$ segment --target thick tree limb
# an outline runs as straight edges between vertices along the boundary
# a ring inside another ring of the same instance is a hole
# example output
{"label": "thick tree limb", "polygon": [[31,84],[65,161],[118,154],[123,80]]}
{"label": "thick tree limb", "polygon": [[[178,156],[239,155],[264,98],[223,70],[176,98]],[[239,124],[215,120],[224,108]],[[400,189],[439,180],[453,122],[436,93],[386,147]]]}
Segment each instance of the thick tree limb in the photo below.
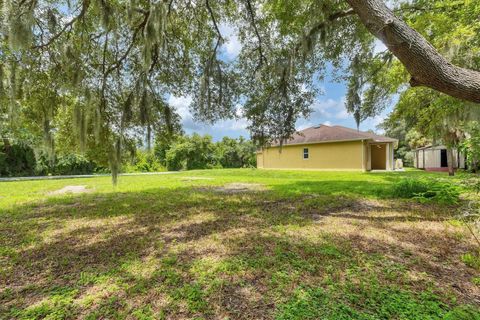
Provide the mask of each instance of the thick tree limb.
{"label": "thick tree limb", "polygon": [[134,45],[138,35],[145,27],[150,13],[148,12],[147,12],[144,17],[144,18],[140,24],[135,28],[130,44],[125,51],[117,61],[111,66],[106,70],[105,75],[107,76],[112,72],[120,67],[125,59],[127,58]]}
{"label": "thick tree limb", "polygon": [[426,86],[451,96],[465,100],[480,103],[480,72],[459,67],[452,64],[445,58],[420,34],[409,26],[402,20],[395,16],[393,12],[386,6],[382,0],[346,0],[357,14],[362,22],[369,31],[383,42],[386,46],[400,61],[406,68],[412,77],[410,82],[411,86]]}
{"label": "thick tree limb", "polygon": [[218,40],[221,41],[223,41],[223,38],[220,31],[212,9],[208,0],[206,0],[206,6],[212,21],[215,29],[218,36]]}

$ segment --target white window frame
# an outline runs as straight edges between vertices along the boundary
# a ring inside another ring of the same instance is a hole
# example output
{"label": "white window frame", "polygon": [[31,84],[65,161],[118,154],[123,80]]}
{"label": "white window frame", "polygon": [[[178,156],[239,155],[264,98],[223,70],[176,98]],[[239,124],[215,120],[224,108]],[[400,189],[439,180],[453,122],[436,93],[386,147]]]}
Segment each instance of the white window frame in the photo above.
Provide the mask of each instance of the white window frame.
{"label": "white window frame", "polygon": [[[309,148],[303,148],[303,160],[309,160]],[[304,156],[306,155],[307,157]]]}

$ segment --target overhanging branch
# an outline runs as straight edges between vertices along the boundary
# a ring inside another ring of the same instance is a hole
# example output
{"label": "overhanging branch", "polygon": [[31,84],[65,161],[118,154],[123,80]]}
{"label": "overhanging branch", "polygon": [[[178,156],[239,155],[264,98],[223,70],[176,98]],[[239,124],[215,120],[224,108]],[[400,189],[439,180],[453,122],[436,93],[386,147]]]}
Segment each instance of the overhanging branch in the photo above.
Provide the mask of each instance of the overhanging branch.
{"label": "overhanging branch", "polygon": [[480,103],[480,72],[456,66],[451,63],[444,57],[419,33],[410,27],[402,20],[395,16],[393,12],[386,6],[382,0],[346,0],[358,15],[361,21],[370,32],[384,43],[389,50],[400,60],[412,77],[410,82],[412,86],[425,86],[459,99]]}
{"label": "overhanging branch", "polygon": [[72,28],[75,22],[79,20],[85,15],[87,10],[88,10],[90,4],[90,0],[84,0],[82,3],[82,8],[80,13],[75,17],[65,24],[61,30],[50,38],[46,43],[42,43],[38,45],[32,46],[31,49],[40,49],[46,47],[50,45],[55,41],[63,34],[67,31],[68,28]]}
{"label": "overhanging branch", "polygon": [[255,72],[259,70],[262,66],[265,61],[266,64],[267,60],[264,55],[262,45],[262,40],[257,27],[255,19],[255,13],[253,9],[253,7],[250,0],[246,0],[247,8],[248,13],[258,41],[258,45],[257,49],[259,54],[259,62],[255,70]]}

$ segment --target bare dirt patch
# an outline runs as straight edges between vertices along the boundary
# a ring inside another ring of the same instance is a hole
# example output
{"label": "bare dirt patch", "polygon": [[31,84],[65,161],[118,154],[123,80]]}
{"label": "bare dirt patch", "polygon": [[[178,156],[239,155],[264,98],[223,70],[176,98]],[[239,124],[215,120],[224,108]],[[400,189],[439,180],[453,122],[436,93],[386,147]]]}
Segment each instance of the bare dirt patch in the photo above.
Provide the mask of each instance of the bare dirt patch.
{"label": "bare dirt patch", "polygon": [[70,186],[66,186],[58,190],[47,193],[50,195],[58,195],[67,194],[69,193],[74,194],[87,193],[92,191],[92,189],[86,189],[88,188],[84,185],[68,185]]}
{"label": "bare dirt patch", "polygon": [[228,194],[235,193],[251,192],[258,191],[264,191],[267,189],[264,185],[256,183],[230,183],[220,187],[214,188],[215,191],[225,193],[230,193]]}

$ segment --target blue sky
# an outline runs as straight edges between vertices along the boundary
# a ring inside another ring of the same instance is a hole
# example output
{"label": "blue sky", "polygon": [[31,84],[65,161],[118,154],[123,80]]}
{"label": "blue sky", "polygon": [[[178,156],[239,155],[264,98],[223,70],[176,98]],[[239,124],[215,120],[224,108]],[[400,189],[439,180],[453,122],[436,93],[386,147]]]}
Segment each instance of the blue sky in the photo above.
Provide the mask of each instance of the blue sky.
{"label": "blue sky", "polygon": [[[322,88],[323,94],[316,97],[314,102],[311,107],[314,110],[308,119],[301,119],[297,122],[296,126],[298,130],[320,124],[333,125],[340,125],[356,129],[356,125],[352,115],[348,114],[345,109],[345,104],[346,84],[334,82],[331,77],[327,74],[325,81],[317,84]],[[188,96],[176,97],[178,96],[170,96],[168,101],[171,106],[175,107],[182,118],[182,124],[184,129],[187,134],[197,133],[211,135],[216,142],[224,136],[235,138],[242,136],[249,138],[250,135],[246,128],[248,124],[245,119],[220,121],[213,125],[199,123],[194,121],[189,110],[189,106],[192,98]],[[224,37],[228,40],[221,50],[226,59],[234,59],[239,53],[241,46],[232,28],[226,25],[221,25],[220,29]],[[365,121],[360,126],[360,130],[367,130],[372,129],[380,133],[376,128],[388,114],[392,108],[391,106],[381,114]],[[376,42],[376,51],[383,51],[385,48],[381,42]]]}

